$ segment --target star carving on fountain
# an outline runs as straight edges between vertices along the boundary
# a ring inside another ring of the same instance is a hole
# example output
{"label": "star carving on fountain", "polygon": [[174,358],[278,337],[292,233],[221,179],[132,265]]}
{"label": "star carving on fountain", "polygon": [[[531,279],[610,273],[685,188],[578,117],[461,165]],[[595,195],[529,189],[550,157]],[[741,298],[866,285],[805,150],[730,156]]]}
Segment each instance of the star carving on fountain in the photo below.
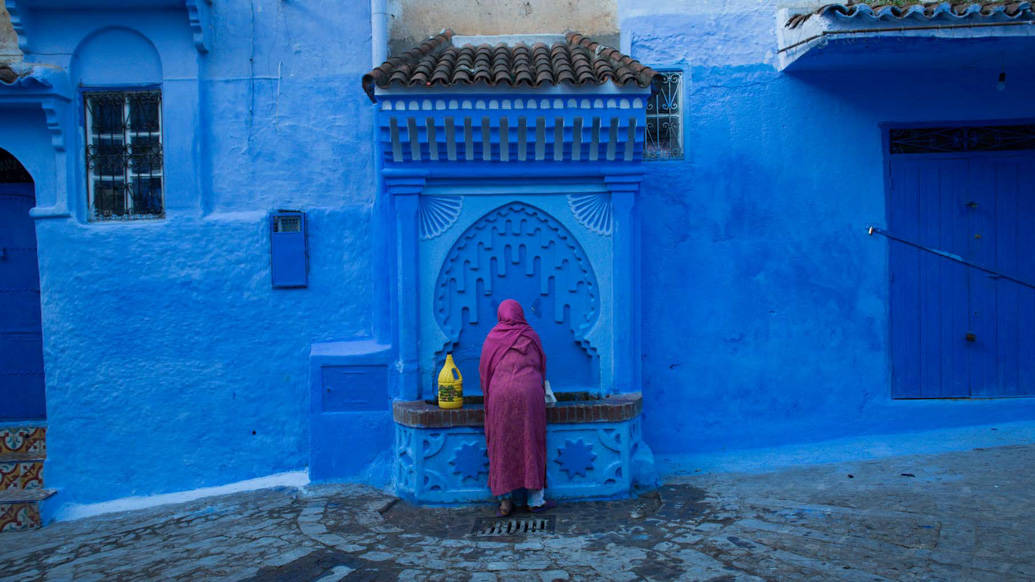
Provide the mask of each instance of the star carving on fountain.
{"label": "star carving on fountain", "polygon": [[593,462],[597,456],[592,450],[592,445],[585,443],[582,439],[565,441],[564,447],[558,449],[558,456],[554,461],[560,465],[560,469],[568,474],[569,479],[578,475],[586,476],[588,471],[593,470]]}
{"label": "star carving on fountain", "polygon": [[470,479],[477,480],[481,473],[488,473],[488,460],[486,448],[469,442],[461,445],[457,448],[456,453],[450,463],[454,468],[454,473],[460,474],[462,479]]}

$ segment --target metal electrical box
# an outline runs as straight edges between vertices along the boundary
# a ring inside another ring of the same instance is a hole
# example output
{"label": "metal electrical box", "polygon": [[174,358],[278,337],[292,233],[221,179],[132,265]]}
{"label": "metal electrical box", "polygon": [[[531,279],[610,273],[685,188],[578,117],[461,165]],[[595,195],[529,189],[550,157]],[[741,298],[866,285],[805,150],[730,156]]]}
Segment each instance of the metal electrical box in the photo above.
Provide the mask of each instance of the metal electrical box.
{"label": "metal electrical box", "polygon": [[277,288],[293,288],[306,287],[308,283],[308,250],[306,217],[304,212],[292,210],[279,210],[271,215],[270,222],[272,287]]}

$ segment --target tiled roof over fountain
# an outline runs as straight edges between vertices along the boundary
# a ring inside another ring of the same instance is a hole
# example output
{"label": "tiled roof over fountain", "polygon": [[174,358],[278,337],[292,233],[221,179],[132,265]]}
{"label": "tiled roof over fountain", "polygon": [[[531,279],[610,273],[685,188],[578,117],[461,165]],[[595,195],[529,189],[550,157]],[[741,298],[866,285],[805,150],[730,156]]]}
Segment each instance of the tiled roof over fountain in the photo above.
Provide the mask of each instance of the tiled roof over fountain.
{"label": "tiled roof over fountain", "polygon": [[634,84],[640,87],[648,87],[656,72],[616,49],[598,43],[578,33],[570,32],[563,36],[564,40],[550,44],[521,42],[456,46],[453,41],[454,32],[445,30],[403,54],[389,59],[363,77],[363,88],[373,101],[375,86],[384,89],[395,87],[443,87],[484,85],[489,87],[502,86],[510,87],[573,86],[600,85],[610,82],[620,86]]}

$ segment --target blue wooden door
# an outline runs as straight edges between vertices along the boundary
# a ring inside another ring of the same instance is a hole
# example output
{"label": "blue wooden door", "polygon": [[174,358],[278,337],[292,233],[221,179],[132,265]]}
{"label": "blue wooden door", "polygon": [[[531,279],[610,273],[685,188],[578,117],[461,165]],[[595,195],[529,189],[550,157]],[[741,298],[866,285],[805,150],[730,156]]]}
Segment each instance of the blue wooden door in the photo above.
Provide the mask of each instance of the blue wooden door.
{"label": "blue wooden door", "polygon": [[[1035,285],[1035,158],[1035,151],[1026,156],[990,160],[972,173],[977,183],[995,182],[995,207],[987,213],[982,224],[995,230],[995,246],[985,245],[981,259],[994,261],[995,270]],[[1035,396],[1035,289],[1001,279],[990,278],[985,276],[980,287],[985,296],[985,304],[993,304],[994,315],[989,318],[996,337],[995,361],[991,363],[990,374],[972,387],[972,396]]]}
{"label": "blue wooden door", "polygon": [[0,420],[41,419],[45,417],[44,385],[39,280],[34,220],[28,214],[34,203],[34,188],[32,183],[0,183]]}
{"label": "blue wooden door", "polygon": [[[892,389],[894,397],[936,398],[1024,396],[1035,395],[1035,290],[908,245],[890,242]],[[935,155],[892,155],[889,197],[889,229],[899,237],[1015,278],[1035,283],[1035,183],[1029,177],[1035,162],[1034,152],[984,152]]]}

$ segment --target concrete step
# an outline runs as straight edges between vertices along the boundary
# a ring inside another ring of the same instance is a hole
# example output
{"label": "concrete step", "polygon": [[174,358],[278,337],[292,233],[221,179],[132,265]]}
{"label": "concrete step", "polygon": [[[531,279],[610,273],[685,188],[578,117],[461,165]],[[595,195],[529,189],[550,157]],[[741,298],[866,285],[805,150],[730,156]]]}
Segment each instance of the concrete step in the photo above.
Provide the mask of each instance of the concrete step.
{"label": "concrete step", "polygon": [[0,491],[0,504],[19,503],[33,503],[45,500],[54,495],[57,491],[50,489],[37,488],[33,489],[15,490]]}

